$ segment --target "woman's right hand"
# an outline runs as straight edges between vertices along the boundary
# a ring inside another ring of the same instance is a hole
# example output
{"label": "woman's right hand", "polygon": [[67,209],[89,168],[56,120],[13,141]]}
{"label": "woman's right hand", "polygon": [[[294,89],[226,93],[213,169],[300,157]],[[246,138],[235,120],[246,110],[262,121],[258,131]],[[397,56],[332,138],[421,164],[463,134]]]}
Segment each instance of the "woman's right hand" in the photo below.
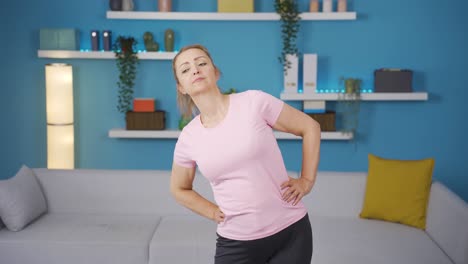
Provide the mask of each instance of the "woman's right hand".
{"label": "woman's right hand", "polygon": [[220,207],[218,207],[214,210],[213,215],[213,220],[218,224],[224,221],[225,216],[223,212],[218,208]]}

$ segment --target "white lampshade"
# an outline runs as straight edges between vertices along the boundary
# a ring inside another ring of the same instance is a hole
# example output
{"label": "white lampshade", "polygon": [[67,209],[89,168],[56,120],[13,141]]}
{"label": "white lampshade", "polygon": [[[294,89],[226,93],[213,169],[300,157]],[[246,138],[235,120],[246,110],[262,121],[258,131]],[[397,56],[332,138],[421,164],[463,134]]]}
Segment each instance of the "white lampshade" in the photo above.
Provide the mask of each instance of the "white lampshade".
{"label": "white lampshade", "polygon": [[47,64],[45,68],[46,86],[46,100],[47,122],[47,162],[48,168],[59,169],[74,169],[74,139],[73,96],[73,83],[72,66],[67,64],[56,63],[54,64]]}
{"label": "white lampshade", "polygon": [[53,169],[74,169],[74,125],[55,126],[57,125],[47,125],[47,167]]}
{"label": "white lampshade", "polygon": [[47,124],[69,124],[73,123],[73,86],[72,65],[56,63],[46,65],[46,99],[47,105],[46,109],[47,113]]}

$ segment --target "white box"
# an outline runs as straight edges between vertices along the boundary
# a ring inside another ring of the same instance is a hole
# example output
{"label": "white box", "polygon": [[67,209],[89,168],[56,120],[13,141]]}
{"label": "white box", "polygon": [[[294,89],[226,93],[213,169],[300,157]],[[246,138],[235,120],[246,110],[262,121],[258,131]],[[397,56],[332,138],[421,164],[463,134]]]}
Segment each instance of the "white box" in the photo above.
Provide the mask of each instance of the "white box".
{"label": "white box", "polygon": [[303,93],[316,93],[317,87],[317,54],[304,54],[303,61]]}
{"label": "white box", "polygon": [[326,101],[303,101],[303,112],[306,113],[325,113],[326,111]]}
{"label": "white box", "polygon": [[291,64],[290,63],[290,67],[284,74],[284,93],[298,93],[298,57],[295,55],[287,55],[286,58]]}

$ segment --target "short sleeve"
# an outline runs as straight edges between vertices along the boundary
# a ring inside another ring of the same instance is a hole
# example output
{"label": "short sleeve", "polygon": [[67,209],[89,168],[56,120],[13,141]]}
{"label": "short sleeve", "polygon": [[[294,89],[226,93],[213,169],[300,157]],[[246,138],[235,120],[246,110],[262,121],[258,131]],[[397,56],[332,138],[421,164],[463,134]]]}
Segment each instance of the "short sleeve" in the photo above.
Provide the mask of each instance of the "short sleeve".
{"label": "short sleeve", "polygon": [[269,124],[267,125],[273,126],[276,122],[280,114],[283,107],[284,103],[283,101],[269,94],[259,90],[252,90],[251,92],[255,110],[256,110],[261,117]]}
{"label": "short sleeve", "polygon": [[188,136],[182,131],[176,143],[174,151],[173,160],[177,165],[188,168],[192,168],[196,166],[195,162],[189,153],[190,153],[190,145],[188,140],[189,140]]}

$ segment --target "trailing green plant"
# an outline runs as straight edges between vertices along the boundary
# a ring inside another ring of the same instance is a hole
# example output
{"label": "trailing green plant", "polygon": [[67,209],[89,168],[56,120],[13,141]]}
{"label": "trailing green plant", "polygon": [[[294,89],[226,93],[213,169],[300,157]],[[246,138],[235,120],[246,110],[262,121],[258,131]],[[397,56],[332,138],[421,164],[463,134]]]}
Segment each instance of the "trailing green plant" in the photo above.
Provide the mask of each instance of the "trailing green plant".
{"label": "trailing green plant", "polygon": [[139,61],[136,50],[137,41],[132,37],[118,36],[114,42],[113,47],[116,59],[116,64],[119,71],[119,78],[117,83],[118,89],[118,103],[117,108],[119,112],[124,113],[130,111],[133,99],[135,81],[137,72],[137,65]]}
{"label": "trailing green plant", "polygon": [[341,113],[342,117],[342,131],[346,133],[353,133],[353,138],[356,138],[359,124],[359,119],[361,96],[361,88],[362,80],[355,78],[348,78],[340,77],[340,83],[344,83],[344,87],[343,92],[338,94],[338,108]]}
{"label": "trailing green plant", "polygon": [[281,32],[283,43],[281,55],[279,58],[280,63],[283,65],[283,69],[285,73],[291,66],[291,62],[287,59],[287,55],[298,55],[297,40],[297,35],[300,29],[300,20],[301,20],[297,2],[296,0],[275,0],[275,4],[274,4],[276,12],[280,15],[281,25]]}

